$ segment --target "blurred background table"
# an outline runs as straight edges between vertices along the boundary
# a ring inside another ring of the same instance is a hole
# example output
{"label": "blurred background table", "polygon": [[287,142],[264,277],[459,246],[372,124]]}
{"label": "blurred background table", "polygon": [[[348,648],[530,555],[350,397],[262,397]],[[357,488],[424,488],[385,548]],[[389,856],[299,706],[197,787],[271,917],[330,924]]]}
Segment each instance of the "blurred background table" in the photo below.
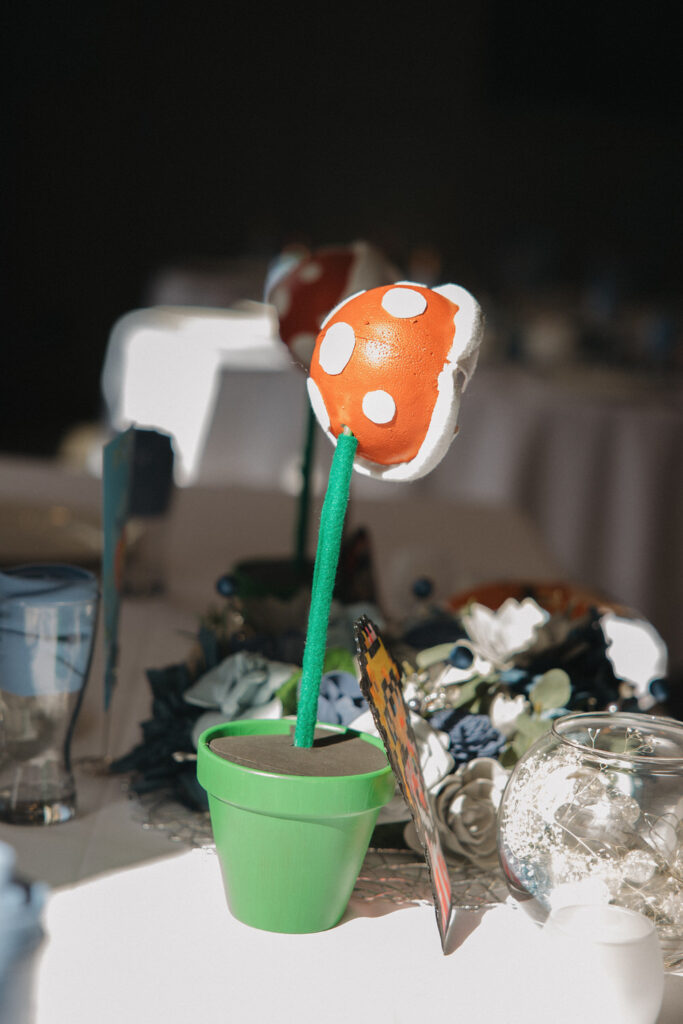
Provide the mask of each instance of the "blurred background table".
{"label": "blurred background table", "polygon": [[[683,605],[683,377],[673,369],[656,371],[656,362],[632,361],[629,367],[582,358],[578,349],[575,305],[568,301],[561,315],[532,320],[520,334],[526,340],[516,360],[509,357],[502,311],[493,304],[478,368],[461,403],[459,436],[435,471],[413,484],[388,484],[354,475],[353,494],[357,499],[441,501],[514,510],[528,520],[555,561],[562,576],[641,612],[663,634],[674,667],[683,670],[683,633],[680,610]],[[175,434],[176,469],[181,482],[221,488],[229,485],[296,493],[308,404],[304,376],[284,354],[272,307],[251,299],[224,309],[202,305],[211,295],[216,303],[229,297],[214,289],[203,293],[196,278],[179,272],[154,290],[159,301],[196,302],[192,305],[156,306],[127,313],[112,328],[102,378],[109,426],[119,430],[131,422]],[[313,486],[319,496],[324,489],[333,448],[317,431]],[[624,346],[639,317],[624,310]],[[570,332],[573,340],[565,352],[557,333]],[[245,284],[237,280],[232,295]]]}
{"label": "blurred background table", "polygon": [[463,400],[461,434],[442,463],[423,482],[423,494],[432,492],[461,501],[481,501],[511,506],[523,512],[536,529],[567,578],[595,588],[643,613],[665,637],[672,664],[683,667],[683,634],[681,612],[683,605],[683,381],[588,367],[538,371],[502,366],[480,368]]}
{"label": "blurred background table", "polygon": [[[667,643],[672,664],[683,669],[683,383],[682,378],[576,364],[542,369],[507,363],[480,365],[462,401],[459,436],[435,471],[413,484],[388,484],[354,476],[353,494],[360,499],[392,501],[409,497],[427,503],[444,501],[516,511],[530,523],[565,578],[605,593],[609,597],[639,611],[655,625]],[[292,367],[283,370],[275,353],[270,370],[223,371],[215,397],[214,410],[198,464],[196,484],[215,486],[230,483],[292,492],[296,486],[306,407],[304,376]],[[314,483],[318,494],[323,490],[331,457],[331,445],[318,436]],[[182,402],[182,379],[176,400]]]}

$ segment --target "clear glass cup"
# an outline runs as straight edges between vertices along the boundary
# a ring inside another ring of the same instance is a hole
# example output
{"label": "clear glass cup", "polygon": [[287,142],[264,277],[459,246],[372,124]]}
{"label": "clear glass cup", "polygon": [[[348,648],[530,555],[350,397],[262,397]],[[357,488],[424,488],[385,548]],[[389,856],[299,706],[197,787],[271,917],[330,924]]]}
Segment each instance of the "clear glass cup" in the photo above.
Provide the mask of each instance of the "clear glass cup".
{"label": "clear glass cup", "polygon": [[667,969],[683,963],[683,722],[644,714],[606,713],[570,714],[556,720],[548,733],[536,742],[514,767],[501,802],[498,821],[499,853],[510,892],[535,920],[543,922],[550,912],[563,906],[612,904],[630,909],[647,916],[657,928]]}
{"label": "clear glass cup", "polygon": [[98,585],[94,574],[78,567],[51,564],[18,566],[0,573],[0,820],[18,824],[51,824],[68,820],[76,812],[76,793],[70,755],[72,735],[87,680],[93,650],[98,603]]}

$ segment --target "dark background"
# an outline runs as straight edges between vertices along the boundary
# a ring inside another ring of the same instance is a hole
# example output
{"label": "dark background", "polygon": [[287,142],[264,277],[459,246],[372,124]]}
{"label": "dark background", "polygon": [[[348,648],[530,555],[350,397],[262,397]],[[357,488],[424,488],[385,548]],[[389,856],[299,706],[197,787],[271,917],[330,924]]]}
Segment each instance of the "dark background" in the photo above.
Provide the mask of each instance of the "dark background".
{"label": "dark background", "polygon": [[629,21],[621,4],[554,5],[498,0],[401,10],[394,4],[325,8],[325,18],[306,6],[167,4],[77,0],[67,3],[14,5],[6,32],[5,160],[3,173],[4,273],[6,288],[0,423],[0,450],[51,453],[68,425],[100,415],[99,375],[110,327],[120,314],[145,303],[149,282],[160,268],[191,262],[248,256],[268,258],[292,240],[320,244],[363,238],[380,243],[403,267],[412,248],[430,243],[442,253],[445,277],[496,297],[518,285],[542,288],[552,281],[586,281],[596,274],[613,273],[628,296],[669,299],[677,294],[681,264],[681,157],[679,57],[671,4],[652,4]]}

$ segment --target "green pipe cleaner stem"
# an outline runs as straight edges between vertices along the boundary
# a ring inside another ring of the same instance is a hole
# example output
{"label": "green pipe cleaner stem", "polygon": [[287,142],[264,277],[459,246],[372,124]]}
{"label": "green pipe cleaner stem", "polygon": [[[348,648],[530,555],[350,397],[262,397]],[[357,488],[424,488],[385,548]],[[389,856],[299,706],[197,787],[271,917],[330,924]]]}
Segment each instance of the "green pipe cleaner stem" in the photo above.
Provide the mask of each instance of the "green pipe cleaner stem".
{"label": "green pipe cleaner stem", "polygon": [[338,439],[330,471],[327,490],[322,510],[313,576],[312,590],[294,742],[294,746],[309,748],[313,746],[319,692],[325,654],[330,610],[340,553],[341,542],[357,440],[345,427]]}

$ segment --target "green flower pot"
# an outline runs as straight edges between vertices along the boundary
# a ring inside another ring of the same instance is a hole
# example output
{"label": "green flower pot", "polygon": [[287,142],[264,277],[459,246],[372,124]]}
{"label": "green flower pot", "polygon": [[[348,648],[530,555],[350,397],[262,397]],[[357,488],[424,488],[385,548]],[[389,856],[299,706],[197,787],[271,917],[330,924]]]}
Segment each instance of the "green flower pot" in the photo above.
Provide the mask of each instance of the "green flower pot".
{"label": "green flower pot", "polygon": [[[207,792],[213,831],[229,908],[236,919],[260,929],[289,933],[317,932],[333,927],[342,917],[357,878],[381,807],[390,801],[394,793],[394,778],[388,762],[377,770],[345,775],[296,775],[265,771],[230,761],[211,750],[210,743],[220,737],[290,733],[293,722],[283,719],[229,722],[209,728],[199,737],[197,769],[198,781]],[[320,726],[329,733],[356,736],[383,751],[381,739],[330,725]],[[315,758],[316,750],[305,752]]]}

